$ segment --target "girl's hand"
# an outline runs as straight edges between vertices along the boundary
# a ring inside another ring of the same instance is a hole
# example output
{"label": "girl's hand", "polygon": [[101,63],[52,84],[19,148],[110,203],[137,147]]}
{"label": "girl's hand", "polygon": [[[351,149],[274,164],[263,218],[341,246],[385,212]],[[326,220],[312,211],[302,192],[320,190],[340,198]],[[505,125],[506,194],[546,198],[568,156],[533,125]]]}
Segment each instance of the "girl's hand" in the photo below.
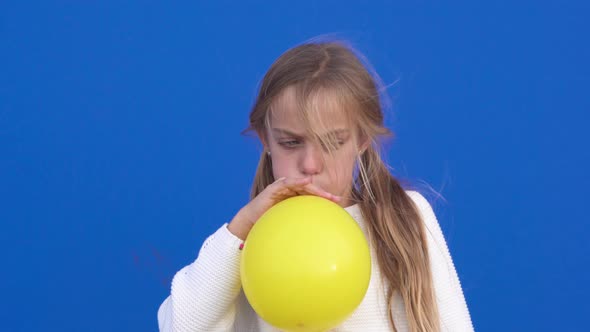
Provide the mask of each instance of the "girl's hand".
{"label": "girl's hand", "polygon": [[242,239],[245,240],[250,230],[258,219],[270,208],[282,200],[299,195],[314,195],[325,198],[337,203],[341,200],[341,197],[331,194],[312,184],[310,177],[300,178],[286,178],[282,177],[269,185],[258,195],[239,211],[228,226],[230,232]]}

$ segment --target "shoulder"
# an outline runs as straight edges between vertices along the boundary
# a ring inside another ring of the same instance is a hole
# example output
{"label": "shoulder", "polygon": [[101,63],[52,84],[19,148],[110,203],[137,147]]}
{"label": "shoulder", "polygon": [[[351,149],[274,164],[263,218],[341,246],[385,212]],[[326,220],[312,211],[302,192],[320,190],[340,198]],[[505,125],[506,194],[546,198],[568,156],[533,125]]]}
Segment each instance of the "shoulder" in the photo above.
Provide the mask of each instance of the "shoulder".
{"label": "shoulder", "polygon": [[411,190],[406,190],[406,194],[411,198],[418,211],[423,223],[426,235],[426,237],[430,247],[434,246],[439,247],[446,247],[446,242],[443,233],[436,216],[430,203],[421,193]]}
{"label": "shoulder", "polygon": [[428,201],[422,194],[417,191],[411,190],[405,190],[406,194],[411,198],[421,216],[427,224],[433,221],[438,224],[431,205]]}
{"label": "shoulder", "polygon": [[405,193],[417,204],[429,204],[425,197],[420,193],[418,191],[412,190],[405,190]]}
{"label": "shoulder", "polygon": [[448,246],[444,235],[437,219],[430,204],[424,196],[418,192],[414,191],[407,191],[408,196],[410,196],[417,208],[423,223],[425,234],[425,239],[429,254],[431,267],[435,282],[439,287],[450,280],[451,276],[450,272],[454,270],[454,267]]}
{"label": "shoulder", "polygon": [[440,315],[441,323],[445,331],[474,331],[461,285],[447,242],[429,202],[423,195],[416,191],[406,191],[406,194],[411,198],[419,212],[424,223],[425,234],[426,238],[433,284]]}

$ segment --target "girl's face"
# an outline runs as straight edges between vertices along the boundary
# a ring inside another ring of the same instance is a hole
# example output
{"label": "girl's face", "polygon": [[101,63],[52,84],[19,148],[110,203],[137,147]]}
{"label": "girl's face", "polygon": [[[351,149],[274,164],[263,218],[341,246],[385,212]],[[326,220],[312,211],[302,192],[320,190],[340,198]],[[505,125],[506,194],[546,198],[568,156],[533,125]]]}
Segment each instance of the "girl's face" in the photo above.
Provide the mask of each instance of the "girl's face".
{"label": "girl's face", "polygon": [[287,177],[296,178],[311,177],[313,184],[333,194],[342,196],[341,206],[346,207],[352,204],[349,198],[352,189],[354,165],[359,149],[355,144],[354,131],[341,111],[331,109],[329,103],[324,103],[325,113],[323,108],[318,120],[325,124],[325,132],[321,131],[319,135],[325,135],[331,132],[335,134],[331,141],[336,147],[331,156],[318,142],[307,137],[305,123],[297,114],[297,104],[295,100],[295,94],[293,88],[287,88],[278,98],[274,104],[270,123],[271,127],[267,129],[268,142],[263,142],[267,150],[271,152],[272,166],[274,178]]}

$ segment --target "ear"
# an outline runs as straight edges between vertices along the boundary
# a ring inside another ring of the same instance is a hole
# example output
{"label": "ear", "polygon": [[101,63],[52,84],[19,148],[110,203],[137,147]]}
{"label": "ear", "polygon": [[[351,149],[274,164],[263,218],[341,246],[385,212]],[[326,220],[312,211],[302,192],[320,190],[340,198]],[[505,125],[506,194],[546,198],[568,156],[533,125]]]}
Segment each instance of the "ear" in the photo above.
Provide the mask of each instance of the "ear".
{"label": "ear", "polygon": [[264,151],[269,151],[269,147],[267,139],[266,134],[257,130],[257,134],[263,146]]}
{"label": "ear", "polygon": [[365,152],[369,147],[371,144],[371,140],[367,137],[362,137],[361,142],[360,140],[361,144],[359,146],[359,154],[361,154]]}

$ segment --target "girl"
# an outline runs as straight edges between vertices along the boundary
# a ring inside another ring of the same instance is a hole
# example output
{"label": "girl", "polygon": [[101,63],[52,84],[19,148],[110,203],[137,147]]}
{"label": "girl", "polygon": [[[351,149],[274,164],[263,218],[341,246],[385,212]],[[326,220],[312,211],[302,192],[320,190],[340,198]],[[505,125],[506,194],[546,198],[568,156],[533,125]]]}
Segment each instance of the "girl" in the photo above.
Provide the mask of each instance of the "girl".
{"label": "girl", "polygon": [[157,311],[160,331],[278,331],[258,317],[247,302],[240,285],[240,247],[254,224],[265,211],[282,200],[297,195],[317,195],[339,203],[357,222],[371,244],[372,272],[369,287],[364,299],[352,315],[333,331],[472,331],[473,327],[456,271],[437,220],[427,200],[417,192],[403,189],[397,179],[392,176],[378,153],[380,137],[392,134],[384,127],[377,76],[370,73],[359,54],[342,42],[310,42],[291,49],[278,58],[265,75],[250,116],[250,129],[256,132],[264,147],[254,179],[250,202],[240,210],[229,224],[225,224],[205,241],[196,260],[179,271],[172,281],[171,294]]}

